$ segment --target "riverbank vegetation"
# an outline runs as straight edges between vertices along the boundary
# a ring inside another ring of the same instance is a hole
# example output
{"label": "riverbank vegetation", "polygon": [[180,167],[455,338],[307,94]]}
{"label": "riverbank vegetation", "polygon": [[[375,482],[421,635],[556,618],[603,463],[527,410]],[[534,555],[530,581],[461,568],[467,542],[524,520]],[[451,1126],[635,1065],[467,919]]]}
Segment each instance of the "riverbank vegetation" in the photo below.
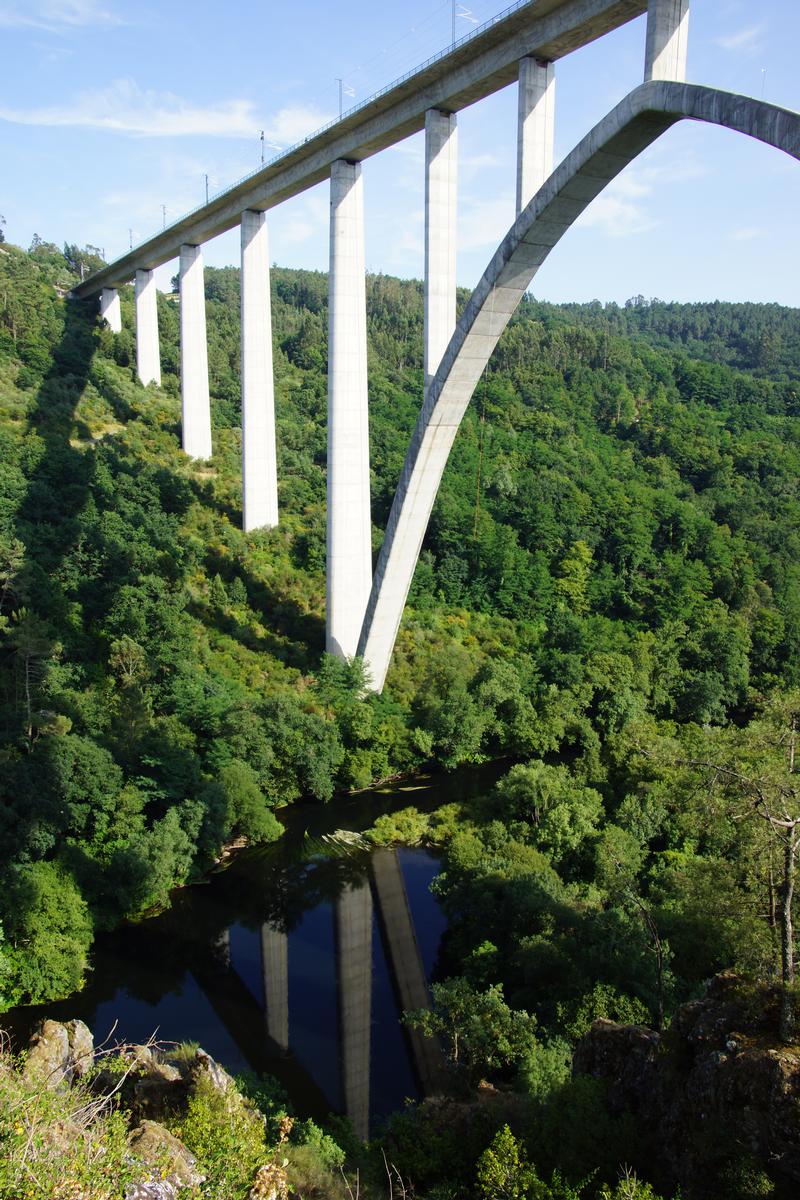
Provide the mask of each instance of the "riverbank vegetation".
{"label": "riverbank vegetation", "polygon": [[[403,772],[509,758],[509,772],[480,804],[424,818],[411,812],[376,822],[374,840],[430,838],[446,846],[439,892],[451,925],[433,1021],[459,1039],[458,1068],[471,1088],[483,1074],[541,1115],[536,1136],[514,1113],[480,1125],[472,1156],[439,1174],[422,1160],[451,1162],[445,1147],[419,1137],[420,1113],[398,1116],[392,1136],[400,1167],[436,1197],[474,1195],[478,1159],[484,1196],[571,1196],[570,1188],[616,1188],[620,1162],[647,1166],[624,1120],[604,1116],[599,1084],[568,1080],[571,1050],[597,1017],[664,1027],[713,973],[733,968],[754,986],[780,984],[780,1037],[794,1041],[793,892],[800,812],[794,780],[800,679],[800,319],[796,311],[761,305],[548,305],[526,299],[504,335],[458,435],[424,545],[384,695],[370,694],[361,667],[324,657],[326,276],[275,269],[273,295],[281,524],[277,530],[241,533],[238,271],[206,271],[214,459],[193,463],[179,452],[178,309],[173,297],[159,296],[164,388],[142,388],[135,380],[131,292],[122,289],[123,333],[114,336],[89,306],[62,299],[86,254],[38,241],[27,252],[5,243],[0,254],[0,767],[2,854],[0,989],[5,1005],[54,998],[80,986],[95,932],[167,902],[171,887],[203,872],[230,839],[279,837],[275,810],[305,795],[336,804],[336,795]],[[379,544],[422,390],[420,285],[379,276],[368,278],[374,543]],[[463,1034],[477,1011],[508,1047],[495,1063]]]}

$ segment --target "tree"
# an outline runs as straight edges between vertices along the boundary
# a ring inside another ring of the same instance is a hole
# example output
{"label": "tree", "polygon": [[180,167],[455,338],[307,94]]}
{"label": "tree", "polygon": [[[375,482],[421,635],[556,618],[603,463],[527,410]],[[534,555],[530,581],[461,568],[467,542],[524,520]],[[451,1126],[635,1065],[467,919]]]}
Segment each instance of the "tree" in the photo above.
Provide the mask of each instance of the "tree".
{"label": "tree", "polygon": [[564,599],[571,611],[578,615],[584,614],[588,609],[587,589],[591,573],[593,556],[591,549],[584,540],[578,540],[572,544],[560,565],[559,577],[555,582],[555,589]]}
{"label": "tree", "polygon": [[663,1030],[665,1013],[665,975],[670,956],[669,948],[662,938],[651,907],[642,894],[638,878],[642,865],[644,854],[634,837],[626,831],[609,822],[605,827],[600,837],[596,848],[598,881],[603,884],[611,897],[616,899],[636,913],[642,922],[656,961],[657,979],[657,1007],[656,1026],[659,1032]]}
{"label": "tree", "polygon": [[800,777],[797,773],[800,726],[800,688],[788,692],[775,694],[765,703],[760,714],[744,729],[703,730],[701,743],[690,756],[680,756],[674,743],[657,751],[658,757],[670,759],[672,768],[686,773],[684,785],[695,791],[701,784],[700,803],[706,806],[706,819],[716,823],[730,822],[733,828],[756,826],[756,834],[742,854],[753,856],[760,862],[768,881],[770,920],[779,928],[781,991],[779,1030],[782,1041],[793,1041],[795,964],[794,904],[798,853],[800,849]]}
{"label": "tree", "polygon": [[[476,1170],[477,1195],[483,1200],[579,1200],[579,1193],[555,1175],[549,1186],[541,1180],[534,1166],[528,1159],[523,1145],[515,1138],[508,1125],[504,1125],[495,1135],[490,1145],[478,1159]],[[651,1194],[644,1191],[630,1194],[645,1200],[659,1200]]]}
{"label": "tree", "polygon": [[255,842],[274,841],[282,834],[282,827],[274,816],[258,784],[256,773],[247,763],[235,759],[220,770],[217,783],[222,793],[226,817],[226,834],[241,835]]}
{"label": "tree", "polygon": [[514,766],[495,788],[494,797],[505,821],[521,820],[529,826],[529,839],[539,848],[550,852],[554,860],[558,861],[593,834],[602,812],[602,801],[598,792],[591,788],[581,786],[564,766],[552,766],[534,759],[530,764]]}
{"label": "tree", "polygon": [[793,1040],[794,1012],[792,991],[795,983],[795,940],[793,912],[800,833],[800,779],[797,775],[798,733],[800,726],[800,689],[772,698],[760,719],[752,723],[738,739],[735,732],[730,739],[739,753],[726,762],[696,763],[703,771],[712,771],[712,785],[721,785],[734,802],[734,820],[754,818],[760,821],[768,834],[770,843],[778,848],[780,879],[777,913],[780,931],[781,983],[780,1036],[785,1043]]}
{"label": "tree", "polygon": [[39,710],[38,702],[42,694],[49,664],[60,650],[47,623],[26,608],[21,608],[14,615],[8,638],[15,653],[19,696],[24,715],[24,734],[26,747],[31,753],[44,724],[48,724],[50,715]]}
{"label": "tree", "polygon": [[19,998],[29,1001],[49,1000],[67,995],[79,986],[87,964],[88,950],[92,935],[92,922],[87,906],[71,876],[56,862],[40,862],[17,868],[12,872],[3,902],[5,923],[10,943],[11,990],[16,991]]}
{"label": "tree", "polygon": [[474,1083],[486,1073],[504,1069],[519,1062],[530,1049],[537,1023],[534,1017],[523,1011],[511,1009],[505,1002],[501,985],[495,984],[482,991],[475,990],[463,976],[432,985],[433,1007],[405,1014],[404,1021],[412,1027],[420,1028],[426,1036],[445,1038],[449,1058],[454,1066],[464,1068]]}

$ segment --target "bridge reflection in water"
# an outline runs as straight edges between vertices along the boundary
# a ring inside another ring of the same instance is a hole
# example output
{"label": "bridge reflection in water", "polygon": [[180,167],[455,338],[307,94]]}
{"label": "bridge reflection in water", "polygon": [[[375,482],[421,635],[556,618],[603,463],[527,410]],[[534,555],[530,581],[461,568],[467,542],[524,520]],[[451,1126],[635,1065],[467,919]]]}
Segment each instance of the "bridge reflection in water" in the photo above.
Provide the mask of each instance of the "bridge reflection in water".
{"label": "bridge reflection in water", "polygon": [[[225,1030],[251,1068],[289,1076],[315,1112],[338,1107],[347,1114],[360,1137],[369,1136],[373,1047],[377,1032],[373,1014],[374,948],[380,945],[398,1011],[429,1007],[429,994],[424,967],[398,854],[394,849],[378,849],[332,888],[330,879],[320,890],[328,895],[315,908],[316,944],[309,945],[290,902],[260,926],[257,941],[261,989],[253,985],[253,938],[227,926],[214,932],[204,962],[198,954],[191,970]],[[415,1085],[422,1096],[434,1093],[442,1087],[444,1064],[439,1043],[415,1030],[402,1030]],[[315,1060],[313,1044],[331,1020],[331,992],[334,988],[338,1050],[338,1096],[334,1094],[326,1064]],[[334,960],[333,980],[325,981],[324,924],[328,922]],[[289,992],[302,996],[302,1011],[295,1040]],[[382,1064],[381,1045],[376,1046],[378,1071],[392,1068],[389,1063]],[[299,967],[289,989],[296,944]],[[287,1071],[275,1070],[275,1060],[283,1056]],[[319,864],[326,875],[332,864]],[[263,1011],[256,996],[261,991]]]}
{"label": "bridge reflection in water", "polygon": [[299,1115],[322,1119],[330,1110],[347,1113],[359,1135],[366,1138],[372,1121],[402,1107],[404,1097],[436,1093],[442,1084],[443,1062],[439,1044],[399,1025],[400,1012],[429,1005],[426,975],[434,965],[446,921],[428,886],[438,870],[438,860],[427,851],[320,846],[301,837],[243,853],[225,870],[200,885],[176,891],[169,911],[98,938],[86,988],[61,1001],[15,1009],[3,1015],[3,1026],[21,1048],[41,1018],[85,1020],[99,1040],[142,1042],[155,1034],[158,1042],[196,1041],[232,1072],[250,1071],[278,1079]]}

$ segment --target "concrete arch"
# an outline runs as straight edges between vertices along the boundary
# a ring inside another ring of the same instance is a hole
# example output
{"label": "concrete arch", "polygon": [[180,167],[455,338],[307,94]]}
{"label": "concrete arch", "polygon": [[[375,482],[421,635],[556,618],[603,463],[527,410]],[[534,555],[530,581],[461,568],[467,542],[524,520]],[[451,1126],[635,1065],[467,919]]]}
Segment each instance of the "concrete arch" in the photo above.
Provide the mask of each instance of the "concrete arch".
{"label": "concrete arch", "polygon": [[381,548],[357,651],[365,659],[375,690],[382,689],[428,521],[453,441],[476,385],[504,329],[542,263],[579,215],[626,166],[678,121],[689,119],[717,125],[745,134],[800,160],[800,114],[756,100],[696,85],[655,81],[638,86],[575,147],[524,209],[500,245],[466,307],[435,376],[412,435]]}

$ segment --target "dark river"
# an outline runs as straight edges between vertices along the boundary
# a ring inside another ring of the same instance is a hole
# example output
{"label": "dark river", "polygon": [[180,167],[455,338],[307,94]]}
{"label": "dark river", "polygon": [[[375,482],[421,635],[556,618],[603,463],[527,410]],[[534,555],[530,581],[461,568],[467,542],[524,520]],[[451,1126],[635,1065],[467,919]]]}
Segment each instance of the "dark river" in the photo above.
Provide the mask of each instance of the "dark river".
{"label": "dark river", "polygon": [[240,851],[228,866],[201,883],[175,891],[170,910],[97,939],[86,989],[60,1002],[14,1010],[0,1019],[20,1045],[43,1014],[59,1020],[82,1018],[98,1041],[195,1041],[233,1073],[247,1069],[280,1079],[299,1115],[321,1117],[331,1110],[348,1114],[360,1136],[409,1098],[435,1090],[442,1066],[439,1046],[400,1025],[400,1012],[427,1004],[427,982],[434,973],[446,920],[428,886],[440,869],[436,853],[422,849],[369,849],[360,834],[380,813],[411,805],[425,810],[490,789],[500,770],[494,765],[448,776],[421,778],[400,787],[376,789],[325,807],[300,805],[288,811],[285,836],[277,844]]}

